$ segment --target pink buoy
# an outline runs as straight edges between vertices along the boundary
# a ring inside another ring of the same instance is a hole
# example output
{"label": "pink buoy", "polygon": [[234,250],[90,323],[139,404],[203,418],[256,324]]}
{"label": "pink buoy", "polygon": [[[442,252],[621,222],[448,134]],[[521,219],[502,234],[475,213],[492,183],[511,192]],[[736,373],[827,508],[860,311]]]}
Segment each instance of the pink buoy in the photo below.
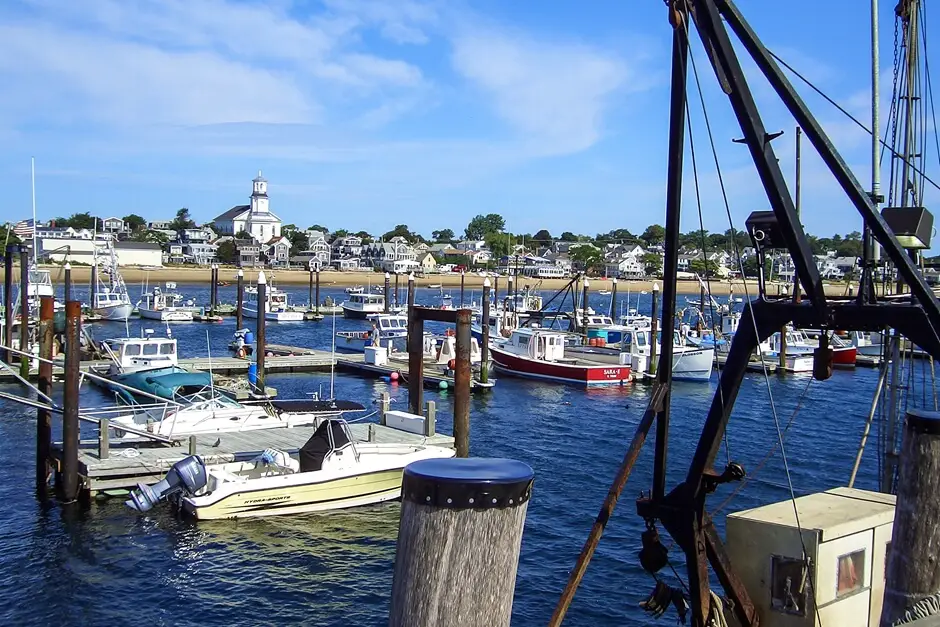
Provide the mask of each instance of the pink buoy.
{"label": "pink buoy", "polygon": [[390,375],[390,379],[393,381],[397,381],[399,379],[399,375],[398,372],[392,372]]}

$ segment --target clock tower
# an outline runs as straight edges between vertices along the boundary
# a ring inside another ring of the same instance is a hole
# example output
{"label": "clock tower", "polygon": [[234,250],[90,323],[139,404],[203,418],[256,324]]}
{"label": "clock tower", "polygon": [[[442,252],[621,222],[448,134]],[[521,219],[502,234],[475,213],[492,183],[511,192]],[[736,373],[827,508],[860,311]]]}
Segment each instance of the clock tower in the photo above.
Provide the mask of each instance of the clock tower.
{"label": "clock tower", "polygon": [[259,213],[268,213],[269,209],[267,191],[267,180],[262,175],[260,169],[258,175],[253,181],[253,191],[250,200],[250,209],[252,214]]}

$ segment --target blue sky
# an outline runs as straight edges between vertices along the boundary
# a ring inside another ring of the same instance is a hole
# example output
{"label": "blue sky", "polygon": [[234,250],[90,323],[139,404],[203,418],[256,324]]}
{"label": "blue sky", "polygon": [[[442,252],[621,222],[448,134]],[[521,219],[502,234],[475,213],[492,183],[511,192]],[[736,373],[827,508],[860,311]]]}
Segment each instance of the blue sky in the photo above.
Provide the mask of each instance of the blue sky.
{"label": "blue sky", "polygon": [[[272,210],[286,222],[381,233],[402,222],[423,233],[447,227],[459,233],[475,213],[503,213],[512,232],[603,232],[617,227],[638,231],[663,219],[671,30],[661,0],[571,2],[441,2],[344,0],[251,2],[235,0],[84,0],[13,0],[0,27],[0,182],[7,194],[2,220],[16,220],[30,215],[29,157],[36,156],[39,219],[76,212],[167,218],[184,205],[202,222],[248,199],[251,178],[262,168],[269,181]],[[784,4],[742,0],[739,6],[767,45],[867,122],[870,115],[869,24],[868,2],[796,0]],[[729,140],[741,135],[700,47],[694,50],[738,229],[750,211],[768,207],[745,149]],[[859,229],[860,221],[804,142],[804,221],[809,231],[825,235]],[[801,87],[806,99],[867,188],[871,179],[868,139],[837,112]],[[693,95],[693,130],[698,154],[705,227],[713,232],[728,229],[701,117]],[[746,63],[768,130],[787,130],[774,144],[788,178],[793,174],[793,120]],[[882,2],[882,100],[889,98],[895,2]],[[699,225],[688,167],[683,229]],[[928,152],[928,170],[936,173],[937,155]]]}

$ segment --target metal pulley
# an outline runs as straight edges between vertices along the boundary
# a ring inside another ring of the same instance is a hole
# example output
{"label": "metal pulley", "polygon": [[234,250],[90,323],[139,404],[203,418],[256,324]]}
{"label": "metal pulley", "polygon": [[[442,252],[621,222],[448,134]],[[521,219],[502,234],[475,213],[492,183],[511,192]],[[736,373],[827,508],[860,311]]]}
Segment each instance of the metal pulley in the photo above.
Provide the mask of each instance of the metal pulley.
{"label": "metal pulley", "polygon": [[832,376],[834,351],[829,345],[829,336],[825,329],[820,334],[819,347],[815,349],[813,355],[814,359],[813,366],[813,377],[817,380],[823,381],[828,379]]}
{"label": "metal pulley", "polygon": [[649,573],[654,574],[663,568],[668,564],[668,549],[662,544],[658,531],[652,523],[648,523],[646,531],[643,532],[641,536],[642,547],[639,553],[639,560],[642,567]]}

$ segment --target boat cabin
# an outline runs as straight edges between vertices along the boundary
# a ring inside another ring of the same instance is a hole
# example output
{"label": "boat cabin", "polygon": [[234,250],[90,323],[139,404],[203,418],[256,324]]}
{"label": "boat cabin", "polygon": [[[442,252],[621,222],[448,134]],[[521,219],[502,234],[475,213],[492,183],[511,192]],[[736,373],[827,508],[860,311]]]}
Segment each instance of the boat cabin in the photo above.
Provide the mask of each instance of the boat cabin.
{"label": "boat cabin", "polygon": [[589,315],[588,318],[587,328],[603,328],[613,326],[613,321],[611,317],[603,315]]}
{"label": "boat cabin", "polygon": [[379,333],[380,337],[399,337],[407,334],[408,318],[403,315],[371,315],[367,318],[374,323]]}
{"label": "boat cabin", "polygon": [[349,295],[348,302],[353,305],[364,308],[370,308],[370,306],[383,306],[384,308],[385,299],[384,295],[360,293],[353,293]]}
{"label": "boat cabin", "polygon": [[514,329],[508,340],[500,347],[509,352],[539,360],[550,361],[560,361],[565,359],[565,334],[558,332],[541,329],[526,328]]}
{"label": "boat cabin", "polygon": [[131,372],[148,369],[171,367],[178,365],[177,340],[168,338],[153,338],[148,336],[144,338],[123,338],[106,340],[105,345],[120,372]]}

